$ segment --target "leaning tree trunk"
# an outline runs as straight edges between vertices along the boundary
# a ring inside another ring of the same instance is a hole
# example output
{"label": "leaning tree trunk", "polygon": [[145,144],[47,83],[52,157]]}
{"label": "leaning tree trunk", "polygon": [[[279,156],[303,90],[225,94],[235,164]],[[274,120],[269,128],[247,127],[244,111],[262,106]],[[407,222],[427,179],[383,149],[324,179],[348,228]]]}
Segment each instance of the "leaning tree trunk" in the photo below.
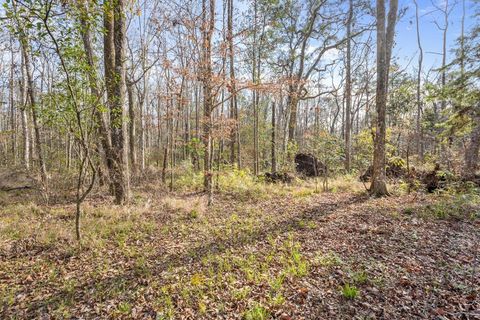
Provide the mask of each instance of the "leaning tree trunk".
{"label": "leaning tree trunk", "polygon": [[34,128],[35,147],[37,154],[39,164],[42,183],[44,188],[45,196],[49,197],[48,196],[48,183],[46,167],[43,155],[40,130],[38,122],[38,117],[34,87],[33,77],[31,68],[29,52],[29,45],[25,35],[23,35],[21,40],[23,59],[24,57],[26,79],[27,81],[27,94],[30,104],[32,115],[32,120]]}
{"label": "leaning tree trunk", "polygon": [[[102,98],[103,94],[99,88],[98,80],[99,80],[92,43],[91,26],[88,17],[92,14],[87,2],[77,1],[77,8],[79,13],[78,20],[81,27],[80,32],[85,53],[86,62],[89,68],[88,77],[88,81],[91,95],[96,99],[97,99],[94,112],[98,128],[99,138],[99,146],[98,148],[102,161],[106,165],[108,176],[107,180],[110,187],[112,191],[114,186],[111,186],[110,176],[112,175],[113,166],[112,149],[109,129],[106,121],[101,109]],[[99,166],[98,174],[99,173],[101,184],[105,178],[106,178],[100,165]]]}
{"label": "leaning tree trunk", "polygon": [[[37,154],[40,170],[41,178],[44,189],[44,194],[48,202],[48,182],[45,162],[43,156],[37,110],[34,83],[30,58],[31,50],[27,33],[24,26],[20,20],[19,22],[17,11],[17,1],[13,1],[12,3],[16,19],[16,22],[18,30],[18,38],[20,43],[22,56],[22,61],[24,69],[24,77],[23,79],[24,91],[26,90],[27,99],[29,102],[32,114],[32,120],[34,128],[34,138],[31,143],[35,142],[35,147]],[[25,122],[25,128],[27,127]],[[25,145],[26,149],[27,145]]]}

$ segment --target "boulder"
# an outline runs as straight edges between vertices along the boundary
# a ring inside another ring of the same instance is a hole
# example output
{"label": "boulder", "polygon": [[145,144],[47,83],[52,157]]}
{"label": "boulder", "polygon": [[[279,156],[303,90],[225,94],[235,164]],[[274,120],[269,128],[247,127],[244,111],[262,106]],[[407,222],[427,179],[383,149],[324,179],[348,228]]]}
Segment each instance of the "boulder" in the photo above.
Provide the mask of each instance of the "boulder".
{"label": "boulder", "polygon": [[310,154],[299,153],[295,155],[295,164],[296,172],[304,176],[311,177],[316,177],[325,175],[327,169],[326,165],[321,162],[314,156]]}
{"label": "boulder", "polygon": [[[403,166],[401,162],[397,161],[389,161],[387,164],[386,168],[386,172],[387,178],[394,179],[405,177],[408,175],[408,170]],[[360,181],[364,182],[368,182],[371,178],[373,173],[373,167],[371,164],[367,169],[360,177]]]}
{"label": "boulder", "polygon": [[444,187],[446,183],[446,179],[444,175],[439,175],[440,168],[440,164],[436,164],[435,168],[431,172],[427,172],[427,173],[423,175],[422,180],[421,178],[423,184],[424,184],[428,192],[431,193],[438,189],[440,189]]}
{"label": "boulder", "polygon": [[24,189],[29,189],[36,188],[37,182],[26,170],[22,169],[2,168],[4,169],[0,169],[0,190],[4,191],[8,191]]}
{"label": "boulder", "polygon": [[266,173],[265,174],[265,179],[267,182],[276,183],[280,182],[287,183],[291,183],[293,180],[293,176],[287,173],[273,172],[272,173],[268,172]]}

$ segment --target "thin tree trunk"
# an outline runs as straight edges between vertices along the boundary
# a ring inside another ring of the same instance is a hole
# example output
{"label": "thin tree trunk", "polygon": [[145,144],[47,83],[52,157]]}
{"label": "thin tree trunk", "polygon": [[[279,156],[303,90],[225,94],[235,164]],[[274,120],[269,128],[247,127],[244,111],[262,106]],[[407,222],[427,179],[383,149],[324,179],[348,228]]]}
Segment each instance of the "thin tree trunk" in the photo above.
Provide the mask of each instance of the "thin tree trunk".
{"label": "thin tree trunk", "polygon": [[100,183],[103,183],[106,177],[111,191],[113,188],[111,177],[113,172],[113,162],[111,141],[109,128],[101,110],[101,104],[103,95],[100,91],[98,83],[97,64],[96,66],[92,44],[91,26],[88,19],[91,14],[87,2],[77,1],[77,7],[79,14],[78,20],[81,27],[80,32],[86,57],[86,62],[89,67],[88,78],[91,95],[97,99],[94,114],[97,123],[100,140],[97,148],[98,150],[103,149],[99,152],[103,163],[107,166],[108,178],[103,174],[102,166],[100,163],[98,170],[98,174],[100,179]]}
{"label": "thin tree trunk", "polygon": [[[227,15],[227,37],[229,53],[229,68],[230,76],[232,97],[230,100],[230,116],[234,121],[234,125],[230,137],[231,141],[230,148],[230,161],[232,165],[237,161],[237,166],[239,170],[241,167],[241,157],[240,134],[238,110],[236,90],[236,86],[235,69],[234,65],[235,61],[234,57],[233,34],[233,4],[234,0],[227,0],[227,8],[228,6]],[[235,144],[238,150],[235,153]]]}
{"label": "thin tree trunk", "polygon": [[23,142],[23,162],[27,170],[30,169],[30,148],[29,129],[28,120],[26,108],[22,106],[21,111],[21,122],[22,126]]}
{"label": "thin tree trunk", "polygon": [[[170,147],[169,145],[170,151],[169,150],[170,160],[169,158],[170,166],[170,173],[169,190],[173,192],[174,174],[174,167],[175,163],[174,159],[175,155],[175,139],[174,130],[176,111],[173,107],[174,107],[173,102],[173,98],[172,101],[172,108],[170,120]],[[178,125],[178,121],[177,119],[177,123]]]}
{"label": "thin tree trunk", "polygon": [[276,172],[277,170],[276,148],[276,106],[275,102],[272,102],[272,115],[271,124],[272,128],[271,137],[271,169],[272,173]]}
{"label": "thin tree trunk", "polygon": [[351,107],[352,103],[351,90],[352,85],[351,76],[351,31],[353,16],[353,0],[349,0],[349,14],[347,24],[347,36],[346,69],[346,76],[345,93],[346,97],[345,120],[345,170],[350,173],[351,161]]}
{"label": "thin tree trunk", "polygon": [[419,25],[419,7],[417,1],[418,0],[414,0],[415,5],[416,9],[416,28],[417,42],[419,50],[418,67],[417,75],[416,98],[417,105],[416,120],[416,149],[417,153],[422,160],[423,158],[423,149],[422,145],[423,141],[423,137],[421,123],[422,102],[421,99],[421,76],[423,60],[423,49],[421,43]]}
{"label": "thin tree trunk", "polygon": [[21,41],[22,49],[22,53],[24,58],[25,66],[25,71],[27,83],[27,94],[29,99],[32,116],[32,120],[34,129],[35,145],[35,149],[37,154],[40,170],[41,178],[44,189],[45,195],[48,200],[48,182],[46,166],[44,159],[42,150],[41,135],[39,126],[35,93],[34,88],[33,77],[31,69],[29,51],[30,53],[29,46],[24,34]]}
{"label": "thin tree trunk", "polygon": [[476,117],[475,122],[476,124],[469,136],[469,142],[465,151],[464,162],[463,174],[466,178],[474,175],[479,168],[479,164],[480,158],[479,160],[480,138],[480,117]]}
{"label": "thin tree trunk", "polygon": [[171,111],[171,105],[169,97],[169,78],[167,73],[167,81],[166,92],[167,100],[165,106],[166,104],[166,117],[165,115],[166,123],[166,130],[164,150],[163,154],[162,169],[162,183],[166,183],[167,168],[168,166],[170,145],[171,143],[170,136],[171,138],[170,131],[174,129],[170,126]]}
{"label": "thin tree trunk", "polygon": [[[445,70],[446,65],[447,45],[447,35],[449,24],[448,20],[449,16],[449,0],[445,0],[444,5],[445,5],[444,12],[444,25],[442,39],[442,63],[441,80],[442,90],[445,89],[446,83],[446,68]],[[446,106],[446,100],[442,98],[441,105],[441,111],[445,110]]]}
{"label": "thin tree trunk", "polygon": [[18,20],[17,13],[17,2],[16,0],[12,2],[15,15],[17,18],[16,22],[18,28],[19,40],[21,48],[24,74],[24,90],[26,90],[27,97],[32,113],[32,120],[34,128],[34,135],[35,147],[37,154],[40,170],[41,178],[44,189],[44,194],[48,202],[48,180],[45,162],[43,157],[41,140],[38,119],[33,77],[32,73],[30,57],[30,46],[27,34],[22,23]]}
{"label": "thin tree trunk", "polygon": [[15,70],[13,40],[13,35],[10,39],[11,57],[10,73],[9,82],[9,93],[10,115],[10,128],[12,131],[12,136],[11,149],[13,160],[13,164],[16,165],[17,161],[17,128],[15,108],[14,97],[14,78]]}
{"label": "thin tree trunk", "polygon": [[146,149],[145,142],[145,114],[144,116],[146,89],[146,81],[144,81],[144,84],[143,91],[139,99],[139,118],[140,122],[139,133],[139,138],[140,154],[141,172],[144,172],[145,168],[145,147]]}
{"label": "thin tree trunk", "polygon": [[137,172],[137,156],[135,139],[136,135],[136,123],[134,99],[133,88],[133,84],[128,81],[126,86],[128,99],[129,131],[128,129],[129,135],[129,158],[131,166],[132,174],[135,176]]}
{"label": "thin tree trunk", "polygon": [[202,72],[203,93],[204,99],[203,104],[204,110],[203,131],[202,138],[204,146],[204,188],[208,196],[208,205],[212,204],[213,197],[211,163],[212,137],[211,136],[213,99],[214,99],[212,91],[212,72],[211,49],[212,34],[213,34],[215,19],[215,0],[208,0],[209,4],[207,10],[207,0],[202,0],[202,39],[203,43]]}
{"label": "thin tree trunk", "polygon": [[[258,113],[258,98],[259,92],[255,89],[253,89],[252,100],[253,114],[254,118],[253,129],[254,150],[253,169],[254,176],[258,175],[259,167],[259,158],[258,143],[259,145],[258,136],[258,124],[259,120]],[[257,43],[257,26],[258,28],[257,19],[257,0],[254,0],[254,23],[253,34],[252,57],[252,81],[255,87],[258,83],[257,59],[260,57],[257,57],[258,44]]]}

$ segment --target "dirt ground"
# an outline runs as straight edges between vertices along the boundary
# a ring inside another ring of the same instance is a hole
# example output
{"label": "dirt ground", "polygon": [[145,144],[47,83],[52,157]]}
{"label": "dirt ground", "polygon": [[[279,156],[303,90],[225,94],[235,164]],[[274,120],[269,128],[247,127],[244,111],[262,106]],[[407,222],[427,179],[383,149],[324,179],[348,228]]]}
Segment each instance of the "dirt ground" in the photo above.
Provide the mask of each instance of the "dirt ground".
{"label": "dirt ground", "polygon": [[115,207],[109,199],[96,196],[86,204],[82,222],[82,241],[80,246],[74,239],[72,205],[3,204],[0,210],[0,319],[60,318],[85,319],[121,318],[128,319],[472,319],[480,319],[480,225],[477,208],[468,208],[470,213],[450,215],[449,202],[440,204],[435,196],[421,194],[399,195],[381,199],[372,199],[358,192],[316,193],[302,189],[276,187],[261,194],[218,193],[212,207],[206,208],[204,196],[198,193],[162,195],[151,192],[137,191],[131,206]]}

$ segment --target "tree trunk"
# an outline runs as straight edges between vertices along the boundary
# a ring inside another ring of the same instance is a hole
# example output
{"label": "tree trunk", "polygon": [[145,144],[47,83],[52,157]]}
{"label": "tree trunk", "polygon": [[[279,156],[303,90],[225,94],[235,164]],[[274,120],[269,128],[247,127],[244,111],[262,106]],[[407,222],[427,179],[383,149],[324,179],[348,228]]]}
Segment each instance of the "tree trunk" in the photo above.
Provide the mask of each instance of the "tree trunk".
{"label": "tree trunk", "polygon": [[347,41],[346,64],[346,72],[345,95],[346,100],[345,117],[345,170],[350,173],[351,161],[351,104],[352,106],[351,88],[352,84],[351,77],[351,29],[353,17],[353,0],[349,0],[349,15],[347,23]]}
{"label": "tree trunk", "polygon": [[[442,90],[444,90],[446,85],[446,66],[447,44],[447,35],[449,23],[448,21],[449,15],[449,0],[445,0],[444,3],[445,6],[444,11],[444,23],[442,39],[442,61],[441,82]],[[446,107],[446,100],[442,98],[441,105],[441,111],[444,111]]]}
{"label": "tree trunk", "polygon": [[[173,191],[174,176],[175,156],[175,137],[174,132],[176,113],[173,102],[173,99],[171,99],[172,103],[171,108],[172,106],[171,115],[171,116],[169,120],[170,124],[170,139],[169,137],[170,143],[169,147],[170,149],[169,153],[170,157],[169,161],[170,163],[170,172],[169,191]],[[177,123],[178,125],[178,121],[177,119]]]}
{"label": "tree trunk", "polygon": [[135,176],[137,172],[137,164],[136,145],[135,141],[136,133],[136,122],[135,124],[136,119],[135,114],[134,99],[133,88],[133,84],[127,81],[127,90],[128,100],[129,132],[129,148],[128,150],[132,173]]}
{"label": "tree trunk", "polygon": [[139,133],[139,138],[140,154],[141,172],[144,172],[145,168],[145,147],[146,149],[145,142],[145,105],[146,87],[146,81],[144,81],[144,84],[143,91],[139,98],[139,118],[140,122]]}
{"label": "tree trunk", "polygon": [[391,0],[389,9],[387,30],[385,30],[385,0],[377,0],[376,16],[377,18],[377,76],[376,99],[376,109],[377,113],[375,139],[374,140],[374,155],[372,181],[370,189],[371,194],[375,196],[383,196],[388,194],[386,183],[386,155],[385,151],[386,129],[386,108],[387,96],[388,78],[389,62],[393,45],[398,4],[398,0]]}
{"label": "tree trunk", "polygon": [[469,142],[465,151],[464,161],[463,176],[468,177],[474,175],[479,168],[479,164],[480,134],[480,117],[476,117],[476,124],[471,133],[470,132]]}
{"label": "tree trunk", "polygon": [[419,27],[419,7],[417,1],[418,0],[414,0],[415,5],[416,9],[416,28],[417,42],[419,50],[418,67],[417,75],[416,98],[417,105],[416,120],[416,149],[417,153],[422,160],[423,158],[423,149],[422,145],[423,141],[423,137],[421,125],[421,114],[422,110],[421,91],[421,75],[423,60],[423,49],[421,43]]}
{"label": "tree trunk", "polygon": [[[43,155],[37,111],[34,83],[30,58],[31,50],[27,33],[22,22],[19,21],[17,15],[17,1],[13,1],[12,3],[16,20],[18,31],[18,35],[21,48],[23,68],[24,93],[26,89],[26,97],[24,96],[29,102],[32,114],[32,120],[34,128],[34,137],[35,147],[37,154],[41,177],[42,182],[46,199],[48,202],[48,181],[46,167]],[[25,128],[28,129],[25,113]],[[29,138],[25,138],[26,143]],[[27,150],[27,142],[25,146]]]}
{"label": "tree trunk", "polygon": [[275,102],[272,102],[272,115],[271,124],[272,128],[271,139],[271,169],[272,173],[276,172],[277,170],[276,149],[276,106]]}
{"label": "tree trunk", "polygon": [[[252,97],[252,103],[254,120],[253,127],[254,152],[253,167],[253,172],[255,176],[258,175],[259,169],[259,153],[258,126],[259,122],[258,109],[258,100],[259,93],[254,87]],[[258,84],[259,80],[258,78],[257,61],[258,57],[257,56],[258,45],[257,40],[257,12],[258,14],[257,5],[257,0],[254,0],[254,19],[253,23],[254,25],[253,34],[252,57],[252,81],[254,86]]]}
{"label": "tree trunk", "polygon": [[38,122],[38,118],[33,78],[31,67],[29,54],[30,50],[28,42],[25,35],[21,36],[22,53],[25,65],[25,70],[27,89],[27,94],[30,104],[32,115],[32,120],[34,128],[35,148],[37,154],[41,177],[42,182],[44,189],[45,195],[48,196],[48,181],[45,161],[43,156],[40,130]]}
{"label": "tree trunk", "polygon": [[[98,100],[95,109],[94,114],[96,118],[100,140],[100,145],[103,151],[100,151],[102,162],[104,162],[107,168],[108,176],[107,180],[111,190],[113,190],[110,177],[112,176],[113,165],[112,148],[109,128],[101,110],[102,94],[99,88],[98,81],[97,66],[95,62],[92,44],[91,26],[88,19],[91,10],[86,2],[78,1],[77,6],[79,13],[80,32],[86,57],[86,62],[89,67],[88,78],[91,95]],[[101,184],[106,177],[102,174],[102,170],[98,170]]]}
{"label": "tree trunk", "polygon": [[107,101],[110,111],[110,128],[112,148],[112,162],[113,166],[112,179],[113,191],[115,198],[115,203],[122,204],[127,201],[129,196],[128,183],[128,174],[126,171],[126,166],[124,145],[125,140],[124,131],[124,107],[125,95],[124,91],[125,81],[124,61],[125,27],[125,5],[124,0],[118,0],[114,3],[106,3],[104,6],[104,25],[105,29],[104,38],[104,51],[105,77],[107,96]]}
{"label": "tree trunk", "polygon": [[12,132],[12,136],[11,149],[13,160],[13,164],[16,165],[17,161],[17,126],[15,109],[14,96],[14,78],[15,70],[13,43],[13,37],[10,38],[11,54],[10,76],[9,79],[9,93],[10,115],[10,128]]}
{"label": "tree trunk", "polygon": [[289,112],[288,133],[288,141],[289,143],[293,143],[295,139],[295,131],[297,119],[297,113],[298,99],[297,95],[296,90],[294,92],[294,89],[290,89],[287,101],[287,105]]}
{"label": "tree trunk", "polygon": [[[204,0],[202,2],[202,39],[203,45],[201,73],[203,88],[203,94],[204,98],[203,105],[204,113],[202,138],[204,146],[204,189],[208,196],[208,205],[212,203],[213,192],[212,179],[211,153],[212,145],[211,129],[212,125],[212,112],[214,99],[212,91],[212,72],[211,49],[212,36],[214,28],[215,18],[215,0]],[[209,2],[207,12],[207,1]]]}
{"label": "tree trunk", "polygon": [[[239,122],[236,89],[235,67],[234,66],[235,61],[234,57],[233,34],[233,4],[234,0],[227,0],[227,37],[229,53],[229,60],[230,84],[232,96],[230,100],[230,116],[234,121],[234,125],[231,132],[230,139],[230,161],[232,165],[236,162],[239,170],[241,167],[241,158],[240,154],[241,150],[239,132]],[[235,144],[238,150],[235,153]]]}
{"label": "tree trunk", "polygon": [[[21,122],[22,126],[23,142],[23,162],[25,166],[25,167],[28,171],[30,168],[30,141],[28,120],[26,107],[24,105],[21,109]],[[22,99],[22,103],[24,101],[23,97]]]}

